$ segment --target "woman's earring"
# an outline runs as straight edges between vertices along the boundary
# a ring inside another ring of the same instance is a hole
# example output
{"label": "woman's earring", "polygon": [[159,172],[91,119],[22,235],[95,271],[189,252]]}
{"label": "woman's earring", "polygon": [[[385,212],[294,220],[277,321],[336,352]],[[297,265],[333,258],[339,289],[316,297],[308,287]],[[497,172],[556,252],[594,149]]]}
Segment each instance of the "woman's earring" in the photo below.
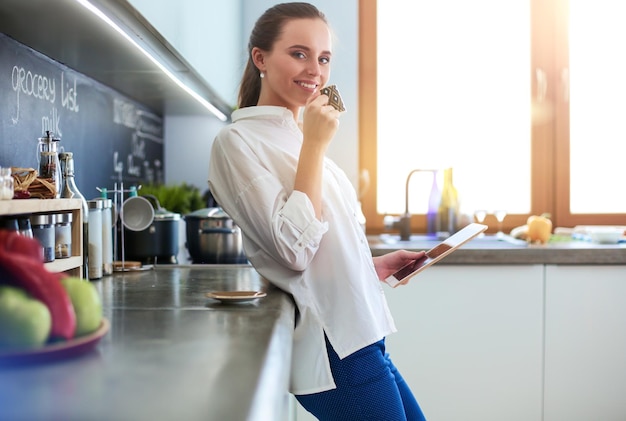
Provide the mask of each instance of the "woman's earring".
{"label": "woman's earring", "polygon": [[260,72],[260,77],[262,80],[265,76],[265,73],[264,72]]}

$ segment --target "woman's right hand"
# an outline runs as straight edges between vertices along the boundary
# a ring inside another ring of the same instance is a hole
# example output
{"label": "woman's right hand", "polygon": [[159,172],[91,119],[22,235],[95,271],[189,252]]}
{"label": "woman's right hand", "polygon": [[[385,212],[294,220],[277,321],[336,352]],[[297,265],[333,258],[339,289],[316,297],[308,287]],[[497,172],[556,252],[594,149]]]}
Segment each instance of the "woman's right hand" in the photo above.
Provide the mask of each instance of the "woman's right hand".
{"label": "woman's right hand", "polygon": [[328,96],[318,94],[317,96],[313,96],[308,100],[303,113],[303,133],[305,142],[312,142],[325,147],[329,145],[338,128],[340,112],[330,105],[328,105]]}
{"label": "woman's right hand", "polygon": [[299,160],[294,183],[294,189],[307,194],[315,210],[316,217],[320,220],[322,209],[322,178],[325,153],[337,129],[339,113],[335,108],[327,104],[328,98],[320,94],[307,100],[303,114],[303,142],[300,152]]}

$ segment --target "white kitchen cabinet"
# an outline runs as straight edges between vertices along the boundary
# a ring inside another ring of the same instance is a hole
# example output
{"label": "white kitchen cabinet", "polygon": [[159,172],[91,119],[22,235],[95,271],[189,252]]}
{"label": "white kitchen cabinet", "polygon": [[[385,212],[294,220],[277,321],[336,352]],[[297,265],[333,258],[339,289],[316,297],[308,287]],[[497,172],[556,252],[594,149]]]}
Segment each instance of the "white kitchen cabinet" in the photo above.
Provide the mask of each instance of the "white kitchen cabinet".
{"label": "white kitchen cabinet", "polygon": [[185,0],[172,1],[168,0],[128,0],[180,54],[223,100],[232,105],[236,103],[239,83],[244,61],[247,56],[246,50],[247,40],[242,40],[241,20],[242,6],[240,0],[221,1]]}
{"label": "white kitchen cabinet", "polygon": [[393,361],[414,392],[427,418],[438,421],[478,420],[485,421],[540,421],[542,416],[543,287],[544,265],[457,265],[440,265],[428,269],[405,286],[387,290],[386,294],[399,331],[387,338],[387,347]]}
{"label": "white kitchen cabinet", "polygon": [[546,287],[545,400],[544,421],[580,421],[585,420],[622,421],[626,419],[626,401],[623,396],[626,389],[626,265],[604,266],[569,266],[547,265],[546,270]]}

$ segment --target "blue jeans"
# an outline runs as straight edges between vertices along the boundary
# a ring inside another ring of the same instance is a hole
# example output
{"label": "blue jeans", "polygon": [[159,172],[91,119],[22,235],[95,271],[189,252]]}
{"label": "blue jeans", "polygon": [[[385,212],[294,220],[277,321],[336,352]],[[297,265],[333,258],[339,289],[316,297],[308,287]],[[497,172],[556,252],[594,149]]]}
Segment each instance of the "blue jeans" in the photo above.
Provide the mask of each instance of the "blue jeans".
{"label": "blue jeans", "polygon": [[341,360],[326,339],[326,345],[332,372],[337,388],[319,393],[295,396],[299,403],[321,421],[359,421],[363,420],[388,421],[425,421],[425,417],[410,389],[386,353],[384,339],[356,352]]}

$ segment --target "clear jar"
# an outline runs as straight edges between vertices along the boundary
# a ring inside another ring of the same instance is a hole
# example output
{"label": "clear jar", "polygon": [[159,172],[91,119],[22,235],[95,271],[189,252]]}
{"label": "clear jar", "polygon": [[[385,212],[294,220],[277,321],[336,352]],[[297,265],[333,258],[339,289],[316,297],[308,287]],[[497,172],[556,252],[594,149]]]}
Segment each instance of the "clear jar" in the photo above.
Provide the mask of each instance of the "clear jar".
{"label": "clear jar", "polygon": [[55,242],[54,215],[48,214],[34,214],[30,216],[31,227],[32,226],[33,237],[39,241],[43,249],[44,262],[51,262],[55,260]]}
{"label": "clear jar", "polygon": [[103,274],[102,233],[102,218],[103,202],[100,200],[91,200],[87,202],[88,206],[88,253],[87,257],[88,263],[88,278],[92,280],[102,278]]}
{"label": "clear jar", "polygon": [[63,212],[55,215],[55,258],[66,258],[71,257],[72,253],[72,213]]}
{"label": "clear jar", "polygon": [[11,168],[0,167],[0,200],[12,200],[14,193],[14,180],[11,174]]}
{"label": "clear jar", "polygon": [[10,216],[6,216],[4,217],[0,217],[0,229],[2,229],[12,231],[19,231],[19,227],[18,220],[16,217]]}
{"label": "clear jar", "polygon": [[33,238],[33,234],[30,219],[31,218],[27,215],[21,215],[17,217],[18,221],[18,227],[20,234],[26,237]]}
{"label": "clear jar", "polygon": [[52,180],[55,187],[55,193],[54,198],[60,198],[61,190],[61,179],[60,166],[58,152],[58,144],[60,139],[52,137],[52,132],[48,131],[46,133],[46,137],[39,138],[38,152],[38,177]]}

